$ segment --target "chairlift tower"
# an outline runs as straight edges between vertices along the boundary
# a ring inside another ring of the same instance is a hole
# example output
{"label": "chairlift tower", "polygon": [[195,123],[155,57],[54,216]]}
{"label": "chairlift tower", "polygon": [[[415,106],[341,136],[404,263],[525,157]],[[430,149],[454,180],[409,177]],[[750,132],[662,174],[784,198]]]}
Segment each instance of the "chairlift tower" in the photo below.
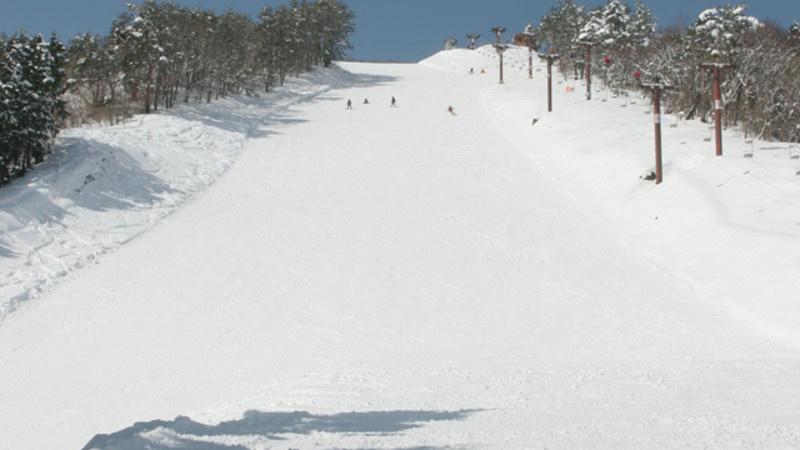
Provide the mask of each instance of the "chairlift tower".
{"label": "chairlift tower", "polygon": [[490,30],[496,34],[496,44],[494,44],[494,47],[497,52],[499,56],[499,84],[503,84],[503,53],[508,49],[508,45],[501,43],[501,36],[507,29],[503,27],[495,27]]}
{"label": "chairlift tower", "polygon": [[476,47],[476,41],[482,36],[479,34],[467,34],[466,36],[470,41],[469,49],[474,50]]}
{"label": "chairlift tower", "polygon": [[503,55],[505,51],[510,47],[506,44],[498,43],[500,44],[494,44],[494,47],[497,52],[499,56],[499,84],[503,84],[504,81],[503,76],[503,65],[504,67],[503,59]]}
{"label": "chairlift tower", "polygon": [[496,35],[496,43],[499,44],[501,43],[501,35],[506,32],[506,28],[502,27],[495,27],[490,30]]}

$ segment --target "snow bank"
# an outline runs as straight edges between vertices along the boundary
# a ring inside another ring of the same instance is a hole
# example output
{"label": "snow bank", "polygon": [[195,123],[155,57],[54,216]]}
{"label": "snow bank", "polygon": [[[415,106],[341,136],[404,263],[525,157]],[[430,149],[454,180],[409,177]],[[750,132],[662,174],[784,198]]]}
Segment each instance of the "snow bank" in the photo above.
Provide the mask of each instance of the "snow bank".
{"label": "snow bank", "polygon": [[291,82],[291,88],[270,94],[268,103],[258,98],[233,97],[206,105],[181,106],[166,113],[139,116],[117,127],[94,127],[64,130],[59,136],[53,155],[27,177],[0,190],[0,322],[26,300],[37,298],[54,287],[64,277],[98,262],[105,255],[150,229],[182,205],[203,192],[225,173],[241,152],[245,141],[265,135],[267,126],[285,120],[286,110],[346,81],[350,74],[335,70],[317,72]]}

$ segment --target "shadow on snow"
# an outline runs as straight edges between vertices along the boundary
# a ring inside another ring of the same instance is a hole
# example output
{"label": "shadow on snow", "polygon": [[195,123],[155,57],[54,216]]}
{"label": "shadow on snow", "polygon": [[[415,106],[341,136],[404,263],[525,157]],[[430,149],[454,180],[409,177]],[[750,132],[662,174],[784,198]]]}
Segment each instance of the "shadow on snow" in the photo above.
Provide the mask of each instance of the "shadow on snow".
{"label": "shadow on snow", "polygon": [[352,73],[338,67],[334,66],[327,69],[314,69],[309,73],[290,81],[291,88],[280,88],[268,93],[245,96],[238,96],[235,103],[226,105],[222,102],[217,102],[210,105],[200,104],[183,105],[170,113],[188,120],[197,121],[205,125],[243,134],[249,138],[259,138],[266,137],[274,133],[268,128],[275,125],[290,125],[307,122],[299,117],[295,107],[299,105],[323,102],[342,101],[343,97],[328,94],[332,91],[378,86],[396,81],[397,77],[390,76]]}
{"label": "shadow on snow", "polygon": [[19,254],[11,250],[5,240],[1,235],[0,237],[0,257],[9,258],[19,256]]}
{"label": "shadow on snow", "polygon": [[[129,450],[145,448],[156,450],[179,448],[198,450],[245,450],[244,446],[211,442],[214,437],[262,437],[274,440],[284,440],[281,436],[289,434],[306,435],[316,432],[387,436],[423,426],[427,423],[441,421],[461,421],[480,410],[440,411],[386,411],[341,413],[332,415],[316,415],[306,412],[268,413],[251,410],[245,413],[242,419],[210,426],[196,422],[187,417],[180,416],[171,421],[156,420],[137,423],[130,427],[111,434],[98,434],[87,443],[83,450]],[[412,450],[436,449],[432,447],[417,447]],[[153,433],[158,434],[153,440],[147,437]]]}
{"label": "shadow on snow", "polygon": [[[127,153],[111,145],[81,138],[63,138],[59,150],[25,179],[16,181],[3,189],[0,199],[0,209],[11,217],[18,224],[60,225],[69,212],[54,201],[63,197],[69,198],[75,205],[94,211],[141,209],[141,205],[150,205],[162,201],[162,195],[174,192],[167,183],[148,171]],[[0,256],[11,257],[16,255],[7,247],[8,242],[0,235]],[[42,186],[35,190],[30,186]]]}

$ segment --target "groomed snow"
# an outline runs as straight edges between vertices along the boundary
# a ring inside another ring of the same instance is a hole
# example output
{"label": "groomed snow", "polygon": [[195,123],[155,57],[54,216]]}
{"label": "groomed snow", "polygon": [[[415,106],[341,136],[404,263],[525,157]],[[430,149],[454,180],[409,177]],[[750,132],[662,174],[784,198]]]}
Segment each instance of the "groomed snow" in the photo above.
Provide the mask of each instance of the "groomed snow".
{"label": "groomed snow", "polygon": [[337,68],[315,71],[262,98],[238,98],[134,119],[119,127],[69,130],[61,135],[57,154],[28,177],[0,192],[0,449],[163,449],[726,448],[800,448],[800,162],[800,150],[786,143],[747,142],[733,130],[726,130],[723,157],[715,157],[707,125],[663,116],[664,183],[657,185],[639,178],[653,169],[653,118],[648,101],[638,93],[614,97],[597,82],[591,102],[584,99],[581,81],[554,79],[554,112],[546,113],[545,77],[539,62],[533,80],[527,79],[527,51],[507,51],[504,84],[497,83],[497,57],[491,49],[445,51],[417,64],[339,63]]}

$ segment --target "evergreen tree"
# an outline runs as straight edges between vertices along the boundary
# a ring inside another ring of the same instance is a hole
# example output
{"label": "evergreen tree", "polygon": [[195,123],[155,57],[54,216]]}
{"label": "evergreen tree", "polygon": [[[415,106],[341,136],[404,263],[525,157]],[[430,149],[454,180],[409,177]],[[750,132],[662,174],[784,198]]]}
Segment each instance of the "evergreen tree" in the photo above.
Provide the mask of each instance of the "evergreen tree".
{"label": "evergreen tree", "polygon": [[145,0],[141,6],[128,4],[129,11],[121,15],[113,24],[111,38],[125,82],[124,87],[130,101],[140,104],[144,113],[149,113],[152,109],[159,60],[163,51],[158,42],[158,31],[155,26],[154,17],[159,4],[154,0]]}
{"label": "evergreen tree", "polygon": [[587,18],[584,12],[585,7],[576,5],[573,0],[558,0],[557,6],[551,8],[546,16],[542,18],[539,27],[539,33],[542,41],[547,42],[559,52],[564,53],[572,49],[574,50],[573,43],[578,38],[580,30],[586,22]]}
{"label": "evergreen tree", "polygon": [[4,36],[0,43],[0,185],[8,182],[12,174],[11,172],[18,157],[17,152],[19,148],[18,135],[15,131],[17,127],[17,120],[15,114],[19,96],[19,85],[22,81],[18,68],[18,64],[13,60],[10,51],[11,40]]}
{"label": "evergreen tree", "polygon": [[67,50],[67,69],[70,79],[68,86],[71,93],[82,101],[83,107],[79,106],[77,101],[72,102],[71,108],[73,113],[79,112],[78,123],[89,115],[94,121],[101,121],[105,119],[112,125],[116,123],[117,115],[117,95],[120,89],[120,81],[119,72],[116,66],[115,53],[112,46],[99,36],[86,33],[77,36],[71,40]]}
{"label": "evergreen tree", "polygon": [[602,15],[602,9],[593,9],[586,16],[586,21],[580,29],[575,41],[578,42],[598,44],[602,43],[604,38],[607,34],[604,28],[605,24]]}
{"label": "evergreen tree", "polygon": [[744,15],[745,5],[732,6],[724,5],[705,10],[689,28],[687,32],[687,42],[689,49],[700,57],[713,59],[719,61],[731,62],[731,58],[738,49],[746,33],[756,30],[761,25],[756,18]]}
{"label": "evergreen tree", "polygon": [[800,21],[795,20],[789,28],[787,33],[789,44],[799,50],[800,50]]}
{"label": "evergreen tree", "polygon": [[64,103],[61,97],[64,91],[64,47],[54,36],[50,42],[45,41],[41,35],[31,38],[23,32],[3,41],[3,49],[0,53],[0,113],[0,182],[6,182],[14,175],[21,175],[38,163],[43,162],[66,114]]}
{"label": "evergreen tree", "polygon": [[49,101],[49,105],[51,118],[49,131],[50,135],[50,140],[53,141],[56,137],[69,115],[66,101],[64,97],[68,89],[68,83],[66,69],[68,60],[66,46],[59,40],[55,34],[52,34],[47,46],[47,50],[50,54],[49,79],[46,87],[45,94]]}
{"label": "evergreen tree", "polygon": [[630,8],[618,0],[608,0],[601,12],[601,16],[602,24],[601,33],[598,37],[606,48],[607,51],[613,49],[618,52],[623,49],[628,50],[631,43],[631,39],[629,29],[629,24],[631,20],[630,12]]}
{"label": "evergreen tree", "polygon": [[641,1],[637,1],[634,8],[634,12],[628,29],[633,45],[639,48],[644,48],[649,47],[654,40],[658,37],[658,28],[656,18],[648,7],[644,5]]}
{"label": "evergreen tree", "polygon": [[342,58],[347,50],[352,49],[349,38],[355,31],[353,23],[354,15],[345,4],[338,0],[319,0],[316,5],[320,19],[315,35],[319,46],[317,51],[318,55],[318,63],[321,61],[324,66],[328,67],[333,60]]}

